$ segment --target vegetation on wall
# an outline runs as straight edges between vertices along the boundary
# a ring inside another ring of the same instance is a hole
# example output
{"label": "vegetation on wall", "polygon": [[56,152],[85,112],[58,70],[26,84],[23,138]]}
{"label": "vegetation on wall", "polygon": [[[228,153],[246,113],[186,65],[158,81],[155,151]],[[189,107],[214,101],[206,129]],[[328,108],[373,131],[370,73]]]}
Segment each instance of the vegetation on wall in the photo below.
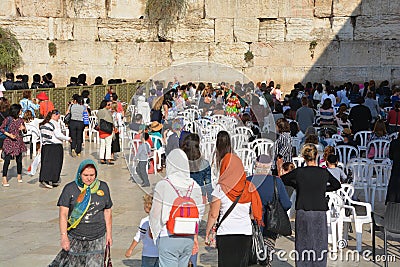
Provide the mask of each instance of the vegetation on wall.
{"label": "vegetation on wall", "polygon": [[315,49],[317,45],[318,44],[316,40],[314,40],[310,42],[309,48],[311,59],[315,59],[314,58]]}
{"label": "vegetation on wall", "polygon": [[49,54],[51,57],[55,57],[57,54],[57,48],[55,43],[54,42],[50,42],[48,45]]}
{"label": "vegetation on wall", "polygon": [[152,27],[158,27],[159,32],[159,36],[165,36],[169,29],[174,23],[174,21],[178,19],[184,12],[186,8],[187,4],[187,0],[146,0],[146,7],[145,11],[146,17]]}
{"label": "vegetation on wall", "polygon": [[22,62],[22,59],[19,53],[23,51],[18,41],[13,33],[9,29],[4,29],[0,27],[0,71],[3,73],[12,71],[16,68],[20,66]]}
{"label": "vegetation on wall", "polygon": [[245,54],[244,52],[244,59],[248,64],[254,57],[254,56],[252,52],[253,51],[248,50]]}

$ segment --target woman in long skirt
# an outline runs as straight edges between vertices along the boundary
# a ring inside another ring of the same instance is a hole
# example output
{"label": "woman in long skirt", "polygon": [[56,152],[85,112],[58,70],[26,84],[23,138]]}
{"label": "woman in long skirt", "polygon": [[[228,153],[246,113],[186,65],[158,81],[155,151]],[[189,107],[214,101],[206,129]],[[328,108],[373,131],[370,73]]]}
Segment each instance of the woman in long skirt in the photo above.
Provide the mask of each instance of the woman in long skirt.
{"label": "woman in long skirt", "polygon": [[60,114],[58,110],[54,110],[49,112],[46,117],[40,125],[40,130],[42,139],[41,160],[41,167],[39,179],[40,183],[47,188],[53,188],[53,186],[58,186],[60,181],[60,175],[62,167],[64,155],[63,146],[62,141],[71,141],[71,137],[68,137],[62,134],[59,122],[58,121],[60,118]]}

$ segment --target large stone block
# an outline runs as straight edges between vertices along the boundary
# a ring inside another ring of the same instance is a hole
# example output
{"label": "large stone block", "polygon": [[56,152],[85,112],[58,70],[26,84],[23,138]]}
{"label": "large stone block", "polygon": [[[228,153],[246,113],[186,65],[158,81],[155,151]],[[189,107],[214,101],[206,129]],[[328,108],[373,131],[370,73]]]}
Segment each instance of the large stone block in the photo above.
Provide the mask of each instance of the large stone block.
{"label": "large stone block", "polygon": [[113,41],[132,42],[153,41],[157,39],[156,31],[154,28],[150,28],[143,19],[122,20],[114,19],[102,19],[98,21],[98,36],[101,41]]}
{"label": "large stone block", "polygon": [[258,40],[259,26],[259,20],[255,18],[235,18],[234,21],[234,37],[235,41],[242,42],[257,42]]}
{"label": "large stone block", "polygon": [[263,19],[265,20],[260,20],[259,27],[259,34],[258,39],[261,42],[278,41],[284,41],[285,39],[285,31],[286,33],[285,24],[285,20],[283,19]]}
{"label": "large stone block", "polygon": [[209,49],[209,43],[199,43],[195,42],[197,43],[172,43],[171,48],[171,53],[173,64],[178,64],[185,63],[189,62],[208,61]]}
{"label": "large stone block", "polygon": [[205,0],[205,14],[207,18],[241,18],[245,17],[252,18],[277,18],[279,14],[279,0],[221,0],[217,1],[211,0]]}
{"label": "large stone block", "polygon": [[74,32],[73,34],[74,28],[74,19],[64,18],[58,18],[52,19],[54,18],[49,18],[49,31],[50,37],[48,37],[52,40],[73,40],[74,38]]}
{"label": "large stone block", "polygon": [[169,66],[171,63],[171,43],[167,42],[147,42],[143,43],[127,42],[118,42],[117,45],[116,56],[116,60],[113,64],[117,65],[130,66],[134,65],[139,66],[146,68],[150,68],[158,66],[165,67]]}
{"label": "large stone block", "polygon": [[221,19],[215,19],[215,42],[230,43],[232,43],[234,39],[233,32],[233,19],[229,19],[223,18]]}
{"label": "large stone block", "polygon": [[242,67],[247,65],[244,59],[244,54],[249,50],[249,46],[247,43],[243,43],[225,44],[219,43],[221,44],[210,44],[210,50],[209,61],[216,62],[224,64],[235,67]]}
{"label": "large stone block", "polygon": [[63,1],[61,0],[50,0],[46,1],[30,0],[19,0],[21,1],[16,1],[21,14],[21,16],[28,17],[63,17]]}
{"label": "large stone block", "polygon": [[73,36],[74,40],[81,41],[95,41],[98,37],[98,20],[96,19],[74,19]]}
{"label": "large stone block", "polygon": [[371,16],[388,15],[398,15],[400,12],[400,2],[398,1],[386,0],[363,0],[361,6],[361,15]]}
{"label": "large stone block", "polygon": [[370,40],[395,39],[400,40],[400,15],[383,15],[381,16],[361,16],[357,18],[356,26],[354,29],[354,40]]}
{"label": "large stone block", "polygon": [[45,40],[19,40],[22,50],[21,56],[23,60],[24,64],[49,62],[50,57],[48,49],[48,45],[49,41]]}
{"label": "large stone block", "polygon": [[14,16],[16,15],[16,11],[15,0],[1,0],[0,3],[0,16]]}
{"label": "large stone block", "polygon": [[350,0],[352,1],[346,0],[333,0],[333,15],[336,16],[359,16],[361,13],[361,4],[363,0]]}
{"label": "large stone block", "polygon": [[66,1],[66,10],[65,10],[67,17],[72,18],[107,18],[106,1],[104,0],[85,0],[83,1]]}
{"label": "large stone block", "polygon": [[278,9],[279,7],[279,17],[292,18],[312,18],[314,15],[314,0],[295,0],[297,1],[289,0],[279,0]]}
{"label": "large stone block", "polygon": [[295,42],[293,45],[293,66],[297,66],[299,67],[304,66],[308,67],[313,66],[337,66],[339,58],[338,54],[339,52],[339,43],[335,41],[320,41],[320,39],[314,49],[314,54],[312,59],[310,48],[310,42]]}
{"label": "large stone block", "polygon": [[352,19],[348,17],[334,17],[333,20],[332,27],[333,35],[334,35],[340,40],[353,40],[354,33],[354,29],[352,21]]}
{"label": "large stone block", "polygon": [[177,24],[166,33],[166,39],[171,41],[178,42],[214,42],[214,19],[186,19],[184,20],[179,20]]}
{"label": "large stone block", "polygon": [[316,17],[312,18],[286,18],[286,41],[303,41],[324,40],[331,39],[335,38],[335,34],[332,30],[331,24],[331,20],[328,18],[319,18]]}
{"label": "large stone block", "polygon": [[268,42],[270,43],[259,42],[250,44],[250,49],[253,53],[254,57],[253,62],[254,60],[254,66],[265,66],[263,67],[272,66],[282,66],[280,67],[291,66],[293,63],[293,42]]}
{"label": "large stone block", "polygon": [[381,58],[381,51],[382,45],[381,41],[374,41],[376,42],[368,41],[360,41],[356,42],[340,42],[339,53],[339,66],[366,66],[373,65],[377,64],[377,60],[379,62]]}
{"label": "large stone block", "polygon": [[194,17],[202,19],[205,18],[205,0],[187,0],[187,4],[186,15],[187,16],[194,18]]}
{"label": "large stone block", "polygon": [[382,41],[383,45],[382,52],[382,57],[380,61],[380,65],[389,66],[399,66],[400,64],[400,42],[396,40],[386,40]]}
{"label": "large stone block", "polygon": [[108,17],[112,18],[125,19],[137,19],[145,15],[146,0],[111,0],[108,13]]}
{"label": "large stone block", "polygon": [[333,11],[332,8],[332,1],[334,0],[315,0],[315,4],[314,15],[317,17],[328,17],[332,16]]}
{"label": "large stone block", "polygon": [[44,40],[48,39],[49,35],[48,20],[47,18],[24,18],[19,18],[0,19],[0,27],[4,27],[10,29],[15,35],[18,40]]}

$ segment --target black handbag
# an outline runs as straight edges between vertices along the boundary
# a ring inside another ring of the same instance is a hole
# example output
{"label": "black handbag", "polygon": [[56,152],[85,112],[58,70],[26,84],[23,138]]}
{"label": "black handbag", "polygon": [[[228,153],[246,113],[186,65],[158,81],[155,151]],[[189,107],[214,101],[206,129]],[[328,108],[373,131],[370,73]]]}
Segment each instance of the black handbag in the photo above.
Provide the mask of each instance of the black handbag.
{"label": "black handbag", "polygon": [[267,249],[265,245],[264,247],[264,238],[261,231],[260,227],[253,219],[252,222],[252,243],[250,247],[249,260],[249,264],[251,265],[260,263],[266,260],[268,255],[267,254]]}
{"label": "black handbag", "polygon": [[265,212],[264,215],[264,221],[265,227],[264,229],[283,236],[290,236],[292,233],[290,221],[286,211],[283,208],[279,200],[279,193],[278,193],[276,177],[274,177],[274,195],[272,201],[267,203],[264,207]]}
{"label": "black handbag", "polygon": [[99,127],[100,127],[99,129],[104,132],[111,134],[113,131],[113,123],[107,121],[103,119],[100,119],[100,123]]}

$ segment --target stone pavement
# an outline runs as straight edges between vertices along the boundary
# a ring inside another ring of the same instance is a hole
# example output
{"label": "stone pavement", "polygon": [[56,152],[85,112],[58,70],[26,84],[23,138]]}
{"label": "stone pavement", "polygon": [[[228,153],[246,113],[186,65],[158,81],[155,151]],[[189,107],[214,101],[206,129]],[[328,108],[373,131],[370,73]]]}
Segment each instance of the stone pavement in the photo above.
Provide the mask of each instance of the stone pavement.
{"label": "stone pavement", "polygon": [[[65,146],[65,158],[62,173],[62,186],[49,190],[38,185],[38,173],[33,176],[23,175],[24,183],[18,184],[16,180],[16,167],[13,161],[10,166],[9,177],[10,188],[0,188],[0,267],[47,266],[54,258],[60,249],[60,238],[58,226],[58,208],[56,204],[59,196],[64,185],[74,179],[78,165],[82,159],[87,158],[97,159],[98,152],[95,144],[86,142],[86,146],[80,158],[71,158]],[[110,186],[112,199],[114,203],[113,210],[113,244],[111,253],[113,261],[113,266],[141,266],[141,244],[135,249],[131,258],[126,259],[124,255],[131,242],[141,218],[145,216],[143,209],[142,198],[145,192],[131,179],[125,160],[121,152],[114,166],[99,165],[100,171],[99,178],[107,182]],[[217,252],[204,246],[204,229],[205,221],[203,221],[200,237],[199,266],[217,266]],[[365,260],[355,261],[346,261],[346,249],[342,260],[330,260],[327,266],[374,266],[376,265]],[[289,251],[294,249],[294,236],[287,238],[281,238],[277,240],[276,250],[284,250]],[[369,227],[364,227],[363,250],[371,250]],[[400,262],[399,253],[399,243],[391,239],[389,253],[397,256],[397,262]],[[280,261],[275,258],[272,266],[294,266],[294,261],[290,259],[286,261]],[[382,234],[380,232],[377,241],[377,255],[383,254]],[[349,249],[355,249],[354,233],[349,242]],[[31,160],[26,156],[23,161],[24,172]],[[150,175],[150,179],[153,184],[162,176]],[[388,266],[399,266],[399,263],[392,263]],[[377,264],[383,266],[382,262]]]}

